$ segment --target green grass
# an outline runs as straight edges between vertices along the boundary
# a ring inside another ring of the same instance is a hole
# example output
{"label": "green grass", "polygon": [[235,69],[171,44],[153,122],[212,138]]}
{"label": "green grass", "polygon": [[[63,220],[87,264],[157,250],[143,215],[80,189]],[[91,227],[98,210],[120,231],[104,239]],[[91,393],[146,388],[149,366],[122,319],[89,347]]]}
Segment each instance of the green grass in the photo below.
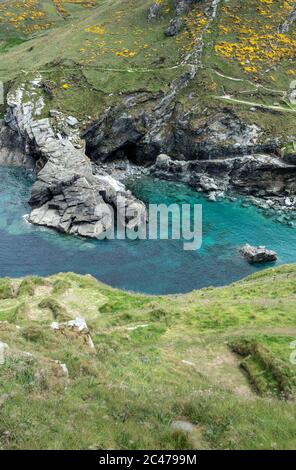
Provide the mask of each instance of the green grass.
{"label": "green grass", "polygon": [[41,278],[37,276],[30,276],[24,279],[23,279],[19,286],[17,293],[17,296],[20,297],[30,295],[28,296],[33,296],[35,291],[35,287],[44,285],[45,281]]}
{"label": "green grass", "polygon": [[52,313],[53,317],[54,320],[63,322],[64,321],[71,319],[70,315],[68,315],[66,309],[61,306],[54,298],[50,297],[46,297],[39,303],[39,307],[42,309],[46,309],[48,310]]}
{"label": "green grass", "polygon": [[7,299],[13,297],[13,287],[11,281],[8,279],[0,279],[0,299]]}
{"label": "green grass", "polygon": [[[45,114],[53,108],[79,116],[83,126],[89,122],[89,115],[93,120],[108,106],[118,103],[122,93],[128,93],[136,91],[144,91],[157,94],[168,90],[172,80],[186,70],[186,65],[176,69],[173,67],[181,62],[182,54],[181,49],[174,40],[165,39],[164,30],[172,14],[166,12],[163,18],[151,23],[147,22],[148,12],[151,1],[139,2],[135,0],[115,1],[96,1],[96,8],[89,10],[72,6],[69,10],[72,14],[71,20],[61,22],[59,17],[54,20],[55,12],[45,8],[46,18],[53,24],[47,29],[25,36],[15,32],[11,39],[0,46],[1,59],[0,70],[0,80],[7,83],[16,80],[22,82],[24,77],[22,71],[26,72],[28,80],[38,72],[42,74],[43,79],[50,84],[53,90],[53,99],[47,103]],[[105,33],[99,34],[87,30],[97,26],[101,27]],[[128,57],[117,55],[126,49],[132,54]],[[64,82],[70,86],[66,91],[62,87]],[[51,1],[45,1],[44,6],[50,5]],[[164,3],[172,4],[172,0]],[[65,3],[67,9],[71,6]]]}
{"label": "green grass", "polygon": [[[143,91],[155,96],[167,92],[173,80],[190,68],[183,60],[196,42],[195,26],[199,21],[194,17],[192,24],[180,32],[176,38],[166,38],[164,32],[170,20],[174,15],[173,0],[164,0],[161,14],[158,19],[148,22],[148,10],[153,1],[121,0],[96,0],[92,9],[66,2],[62,2],[70,16],[65,20],[58,15],[51,1],[47,0],[37,7],[45,14],[44,18],[32,20],[28,17],[18,30],[8,18],[0,15],[0,80],[7,82],[24,80],[24,71],[28,80],[38,72],[53,89],[53,98],[47,101],[44,112],[47,117],[49,109],[57,109],[77,116],[83,130],[108,107],[122,102],[122,94]],[[270,7],[257,0],[253,0],[242,6],[241,0],[231,0],[226,4],[221,2],[216,19],[204,35],[203,67],[188,87],[181,92],[178,98],[186,109],[194,110],[192,122],[202,120],[201,110],[207,108],[210,113],[228,109],[234,112],[247,124],[256,124],[263,129],[263,138],[279,138],[283,143],[290,141],[295,129],[294,106],[289,102],[288,95],[290,84],[296,75],[293,59],[285,58],[273,64],[264,60],[256,73],[248,73],[236,58],[224,58],[214,47],[224,42],[241,42],[241,28],[252,28],[259,34],[264,34],[266,27],[271,27],[270,32],[274,35],[287,14],[283,0],[276,2]],[[194,13],[203,12],[210,2],[207,0],[196,4]],[[272,9],[272,17],[261,15],[257,9]],[[10,11],[17,12],[16,2],[12,0],[8,3]],[[24,33],[24,25],[38,27],[33,32]],[[287,36],[292,39],[295,35],[295,25]],[[233,29],[234,18],[239,18],[241,23]],[[255,103],[258,112],[251,112],[253,105],[248,103]],[[275,102],[279,104],[282,111],[274,109]],[[70,87],[66,90],[61,87],[65,82]],[[228,94],[232,100],[221,99]],[[41,29],[42,24],[48,25],[47,29]],[[228,28],[225,32],[220,26]],[[145,103],[148,109],[151,104]]]}
{"label": "green grass", "polygon": [[[290,344],[296,334],[295,322],[296,266],[285,266],[259,273],[230,286],[216,289],[210,288],[184,295],[170,296],[148,296],[119,291],[102,284],[91,277],[72,274],[60,274],[41,280],[11,280],[14,293],[22,286],[31,286],[22,290],[22,295],[0,300],[0,317],[6,323],[0,323],[0,339],[9,345],[5,365],[0,368],[1,394],[5,399],[0,409],[0,444],[3,449],[43,448],[58,449],[154,449],[226,449],[295,448],[295,400],[295,367],[290,362]],[[95,356],[80,335],[56,333],[49,328],[52,320],[61,321],[79,316],[85,317],[96,349]],[[190,434],[174,430],[171,424],[178,419],[187,420],[196,427]],[[61,376],[57,360],[67,365],[69,378]],[[241,355],[231,352],[230,345],[237,350]],[[244,370],[240,366],[247,359]]]}
{"label": "green grass", "polygon": [[[259,394],[264,395],[270,394],[288,399],[293,395],[296,384],[294,372],[286,357],[286,362],[279,357],[280,350],[282,354],[285,347],[285,355],[287,355],[287,338],[282,338],[263,336],[258,336],[251,338],[239,338],[231,342],[229,347],[245,359],[241,362],[241,366],[247,373],[250,380]],[[274,342],[278,347],[275,353],[265,345]]]}

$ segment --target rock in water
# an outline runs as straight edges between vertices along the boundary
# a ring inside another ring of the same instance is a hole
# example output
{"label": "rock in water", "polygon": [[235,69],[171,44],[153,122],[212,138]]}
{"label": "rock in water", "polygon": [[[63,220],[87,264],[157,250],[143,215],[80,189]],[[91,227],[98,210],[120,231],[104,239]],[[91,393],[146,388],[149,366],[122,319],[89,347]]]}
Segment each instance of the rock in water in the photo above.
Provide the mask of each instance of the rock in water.
{"label": "rock in water", "polygon": [[248,244],[247,244],[242,247],[241,247],[239,251],[240,253],[248,262],[253,264],[258,263],[273,262],[277,260],[277,253],[274,251],[269,250],[264,246],[255,247]]}

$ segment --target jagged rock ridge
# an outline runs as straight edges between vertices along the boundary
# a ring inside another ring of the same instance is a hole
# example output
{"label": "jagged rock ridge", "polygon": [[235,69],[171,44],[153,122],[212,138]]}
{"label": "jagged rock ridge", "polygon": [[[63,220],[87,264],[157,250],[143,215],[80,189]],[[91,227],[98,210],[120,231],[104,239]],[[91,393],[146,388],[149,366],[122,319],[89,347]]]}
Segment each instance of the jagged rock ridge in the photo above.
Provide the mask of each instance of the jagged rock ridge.
{"label": "jagged rock ridge", "polygon": [[[40,118],[43,107],[42,98],[34,101],[36,90],[40,85],[40,80],[36,79],[28,84],[19,87],[8,95],[7,100],[8,110],[6,119],[8,124],[23,140],[27,152],[38,156],[37,169],[37,179],[33,186],[30,203],[33,208],[28,220],[33,223],[55,228],[63,232],[90,237],[97,237],[112,228],[114,222],[111,207],[116,208],[123,224],[130,228],[145,222],[146,217],[144,204],[136,200],[123,184],[119,183],[110,176],[103,174],[99,175],[94,172],[90,161],[83,149],[75,147],[69,138],[55,135],[48,118]],[[24,100],[24,96],[31,98],[28,102]]]}

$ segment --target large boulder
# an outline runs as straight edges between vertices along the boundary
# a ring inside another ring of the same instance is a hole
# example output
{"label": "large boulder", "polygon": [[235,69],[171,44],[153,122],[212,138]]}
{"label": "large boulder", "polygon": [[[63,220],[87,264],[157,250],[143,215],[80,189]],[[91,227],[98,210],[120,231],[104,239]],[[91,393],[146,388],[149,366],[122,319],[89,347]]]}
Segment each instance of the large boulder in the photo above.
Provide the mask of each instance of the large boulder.
{"label": "large boulder", "polygon": [[248,244],[246,244],[239,249],[240,253],[248,262],[253,264],[258,263],[260,263],[273,262],[277,260],[277,253],[274,251],[269,250],[264,246],[255,247]]}

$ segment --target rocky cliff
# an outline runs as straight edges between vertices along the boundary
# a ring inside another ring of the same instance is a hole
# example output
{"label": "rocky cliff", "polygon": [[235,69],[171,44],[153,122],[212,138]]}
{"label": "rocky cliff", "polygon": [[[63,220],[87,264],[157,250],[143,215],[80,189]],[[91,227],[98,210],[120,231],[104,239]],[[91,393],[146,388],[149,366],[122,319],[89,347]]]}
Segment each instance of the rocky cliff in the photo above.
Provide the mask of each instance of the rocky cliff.
{"label": "rocky cliff", "polygon": [[[73,117],[69,117],[64,121],[61,113],[55,112],[50,113],[59,119],[58,132],[54,131],[52,120],[45,118],[40,118],[44,105],[43,99],[39,92],[42,87],[41,78],[36,79],[19,86],[7,95],[7,107],[6,122],[10,130],[2,128],[4,132],[10,132],[11,137],[22,142],[24,153],[34,160],[37,173],[37,179],[33,186],[30,203],[33,208],[28,220],[32,223],[55,228],[62,232],[95,238],[114,228],[114,216],[112,209],[116,209],[117,215],[124,226],[131,228],[146,222],[145,205],[134,198],[130,192],[126,190],[125,186],[103,172],[99,172],[93,169],[91,162],[84,152],[84,146],[72,127],[79,122]],[[61,134],[63,121],[68,126],[68,133]],[[11,135],[12,130],[16,135]]]}
{"label": "rocky cliff", "polygon": [[[10,89],[7,98],[7,125],[16,132],[15,146],[19,149],[24,148],[27,155],[33,155],[38,174],[31,200],[34,209],[30,217],[31,222],[52,226],[67,232],[91,236],[110,225],[106,202],[117,208],[115,196],[127,195],[128,218],[131,225],[132,213],[140,212],[139,219],[144,219],[143,206],[112,177],[115,162],[124,169],[127,162],[145,167],[152,175],[184,181],[201,191],[205,191],[212,200],[233,193],[246,195],[263,207],[290,213],[296,208],[295,188],[296,184],[294,76],[293,60],[295,53],[295,6],[293,1],[267,3],[257,0],[243,4],[235,0],[226,3],[218,0],[146,1],[142,4],[129,0],[124,12],[109,1],[107,10],[97,1],[91,14],[73,13],[73,24],[59,25],[57,29],[48,28],[45,41],[42,36],[32,39],[29,49],[25,43],[1,53],[8,71],[5,77]],[[9,129],[2,131],[2,147],[7,149],[5,161],[11,161],[11,143],[6,145]],[[14,66],[16,57],[27,72],[25,80],[17,75]],[[48,41],[63,41],[63,46],[49,47]],[[99,206],[103,209],[102,214],[96,214]],[[133,7],[135,15],[127,15]]]}

